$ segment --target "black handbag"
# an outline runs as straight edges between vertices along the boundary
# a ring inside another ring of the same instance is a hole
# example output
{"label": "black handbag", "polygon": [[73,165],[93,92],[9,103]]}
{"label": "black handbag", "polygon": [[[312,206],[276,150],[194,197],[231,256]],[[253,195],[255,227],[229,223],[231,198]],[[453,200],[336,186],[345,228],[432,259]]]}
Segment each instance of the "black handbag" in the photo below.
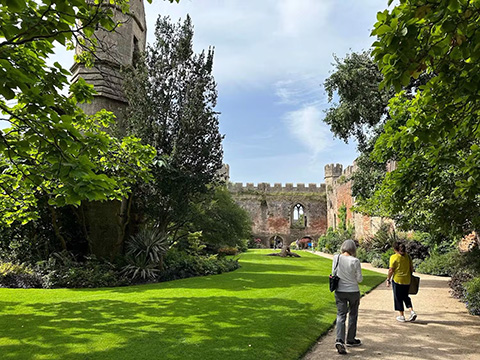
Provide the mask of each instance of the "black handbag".
{"label": "black handbag", "polygon": [[412,274],[411,276],[411,280],[409,288],[409,294],[414,295],[415,295],[418,293],[419,287],[420,278]]}
{"label": "black handbag", "polygon": [[338,286],[338,283],[340,279],[336,274],[336,271],[338,267],[339,261],[341,255],[339,255],[337,259],[337,262],[334,269],[333,274],[330,274],[329,279],[330,292],[332,292],[336,290]]}

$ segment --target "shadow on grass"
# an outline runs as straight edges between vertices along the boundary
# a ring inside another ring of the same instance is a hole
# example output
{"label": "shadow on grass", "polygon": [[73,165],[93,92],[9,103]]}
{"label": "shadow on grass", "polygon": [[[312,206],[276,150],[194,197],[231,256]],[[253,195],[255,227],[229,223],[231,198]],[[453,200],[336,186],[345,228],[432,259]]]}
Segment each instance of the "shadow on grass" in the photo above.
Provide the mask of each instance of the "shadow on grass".
{"label": "shadow on grass", "polygon": [[[318,309],[294,300],[248,299],[226,296],[203,298],[196,297],[166,298],[154,296],[140,303],[106,299],[72,302],[25,304],[27,314],[10,314],[4,312],[0,318],[0,341],[10,340],[17,343],[0,346],[1,359],[29,359],[44,358],[69,360],[92,359],[199,359],[297,359],[308,347],[304,334],[328,327],[331,321],[318,314]],[[0,302],[1,309],[11,308],[14,304]]]}
{"label": "shadow on grass", "polygon": [[[302,262],[259,262],[255,259],[246,262],[240,270],[226,274],[147,285],[117,288],[56,290],[32,292],[24,291],[18,301],[0,301],[0,353],[5,360],[31,360],[43,358],[69,360],[113,359],[117,360],[170,359],[176,360],[259,359],[298,359],[334,321],[336,311],[333,295],[329,293],[327,283],[332,261],[306,257]],[[364,277],[364,284],[372,286],[383,280],[384,276],[371,274]],[[299,264],[308,264],[303,273]]]}

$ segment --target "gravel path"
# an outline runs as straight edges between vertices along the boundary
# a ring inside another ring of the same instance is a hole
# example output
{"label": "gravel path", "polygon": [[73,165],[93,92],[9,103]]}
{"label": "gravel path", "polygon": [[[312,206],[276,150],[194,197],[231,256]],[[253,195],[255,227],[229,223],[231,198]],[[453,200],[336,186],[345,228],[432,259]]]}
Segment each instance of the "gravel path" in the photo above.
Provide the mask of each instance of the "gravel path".
{"label": "gravel path", "polygon": [[[394,318],[399,314],[393,310],[393,295],[391,289],[382,284],[361,299],[359,313],[357,337],[362,340],[362,346],[353,348],[347,348],[347,358],[377,359],[451,359],[480,360],[480,317],[469,315],[464,304],[450,296],[448,282],[449,278],[420,274],[421,279],[419,294],[412,296],[413,306],[418,315],[416,322],[399,323]],[[335,337],[334,328],[328,334],[321,338],[310,352],[302,360],[320,360],[341,357],[334,348]],[[387,270],[374,268],[369,264],[362,264],[362,268],[380,272],[386,274]],[[332,258],[331,255],[317,253],[318,255]]]}

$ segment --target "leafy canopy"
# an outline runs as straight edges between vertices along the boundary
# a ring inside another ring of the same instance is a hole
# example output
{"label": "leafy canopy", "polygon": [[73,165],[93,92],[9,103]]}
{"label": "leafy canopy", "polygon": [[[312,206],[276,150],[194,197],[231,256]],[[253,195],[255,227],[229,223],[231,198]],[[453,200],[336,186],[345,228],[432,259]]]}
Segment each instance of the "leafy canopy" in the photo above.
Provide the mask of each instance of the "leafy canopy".
{"label": "leafy canopy", "polygon": [[48,196],[51,205],[60,206],[67,204],[79,205],[82,200],[101,200],[119,198],[129,191],[131,184],[139,178],[148,179],[148,166],[154,154],[153,148],[143,145],[133,136],[119,141],[104,131],[114,120],[113,114],[103,111],[88,117],[76,104],[92,100],[94,93],[93,87],[81,80],[69,86],[69,95],[64,94],[68,84],[69,72],[58,63],[48,64],[47,59],[53,53],[55,44],[72,48],[75,41],[83,41],[99,27],[111,30],[115,27],[111,7],[106,5],[113,4],[124,11],[128,11],[128,1],[46,0],[0,0],[0,111],[10,128],[0,131],[0,224],[10,224],[15,221],[27,222],[37,217],[36,206],[38,196]]}
{"label": "leafy canopy", "polygon": [[[480,192],[480,107],[479,95],[480,73],[480,1],[456,0],[400,0],[398,5],[391,10],[378,13],[373,35],[378,36],[374,46],[373,55],[384,76],[382,86],[393,86],[398,93],[389,103],[391,120],[387,122],[383,133],[376,142],[373,155],[376,160],[396,159],[398,169],[388,174],[366,208],[372,211],[378,209],[385,214],[401,214],[415,222],[445,232],[453,229],[458,234],[479,228]],[[420,87],[413,97],[408,97],[401,88],[417,77],[426,74],[431,78],[426,84]]]}
{"label": "leafy canopy", "polygon": [[378,89],[383,77],[368,51],[364,52],[347,54],[344,59],[340,59],[335,56],[334,72],[325,80],[324,87],[328,96],[328,100],[331,104],[338,97],[338,103],[334,102],[326,112],[324,122],[330,125],[330,130],[338,137],[346,142],[352,137],[356,139],[360,149],[363,150],[368,146],[369,140],[383,124],[388,115],[387,107],[389,99],[395,94],[391,88]]}
{"label": "leafy canopy", "polygon": [[186,227],[189,232],[202,231],[202,241],[210,246],[210,248],[217,250],[223,246],[236,246],[241,247],[243,242],[250,238],[252,226],[249,214],[234,201],[231,194],[225,186],[217,186],[212,196],[207,196],[204,202],[198,202],[192,205],[192,220]]}

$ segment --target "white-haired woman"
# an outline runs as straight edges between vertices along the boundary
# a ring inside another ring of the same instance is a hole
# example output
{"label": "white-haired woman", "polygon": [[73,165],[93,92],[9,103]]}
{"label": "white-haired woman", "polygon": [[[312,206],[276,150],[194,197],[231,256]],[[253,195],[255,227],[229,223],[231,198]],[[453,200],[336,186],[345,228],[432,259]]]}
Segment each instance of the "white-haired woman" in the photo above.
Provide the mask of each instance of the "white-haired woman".
{"label": "white-haired woman", "polygon": [[[332,273],[335,272],[340,279],[335,293],[335,297],[337,309],[336,332],[336,339],[335,346],[339,354],[346,354],[346,350],[345,346],[361,346],[361,341],[356,339],[358,311],[360,300],[360,293],[358,284],[363,280],[360,261],[356,257],[356,243],[352,240],[345,240],[341,247],[341,253],[334,256],[332,267]],[[348,327],[346,341],[345,340],[347,313],[348,315]]]}

